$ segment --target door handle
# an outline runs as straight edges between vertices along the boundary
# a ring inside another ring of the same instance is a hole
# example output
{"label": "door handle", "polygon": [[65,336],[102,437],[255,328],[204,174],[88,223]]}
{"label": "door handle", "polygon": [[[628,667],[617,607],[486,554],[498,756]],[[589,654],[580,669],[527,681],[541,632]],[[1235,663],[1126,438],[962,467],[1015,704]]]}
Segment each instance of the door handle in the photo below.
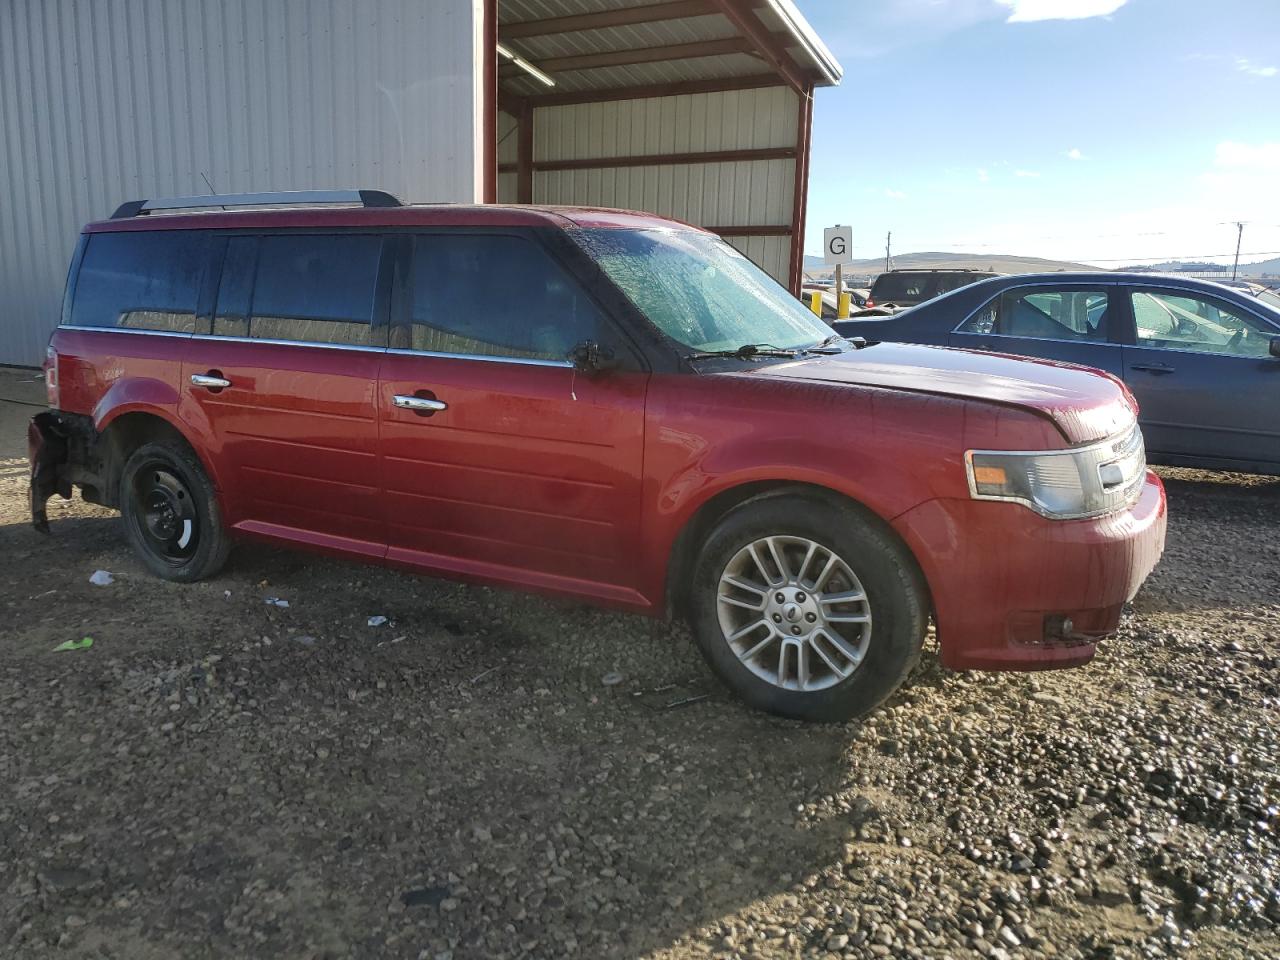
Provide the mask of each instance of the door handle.
{"label": "door handle", "polygon": [[432,413],[446,410],[448,405],[442,401],[417,396],[405,395],[394,395],[393,400],[393,405],[398,408],[407,409],[417,412],[427,412]]}
{"label": "door handle", "polygon": [[1171,373],[1175,371],[1174,367],[1166,364],[1158,363],[1150,364],[1130,364],[1130,369],[1148,372],[1159,375]]}
{"label": "door handle", "polygon": [[217,371],[210,371],[209,374],[202,375],[198,374],[193,375],[189,378],[193,386],[215,389],[225,388],[232,386],[231,381],[220,376],[214,375]]}

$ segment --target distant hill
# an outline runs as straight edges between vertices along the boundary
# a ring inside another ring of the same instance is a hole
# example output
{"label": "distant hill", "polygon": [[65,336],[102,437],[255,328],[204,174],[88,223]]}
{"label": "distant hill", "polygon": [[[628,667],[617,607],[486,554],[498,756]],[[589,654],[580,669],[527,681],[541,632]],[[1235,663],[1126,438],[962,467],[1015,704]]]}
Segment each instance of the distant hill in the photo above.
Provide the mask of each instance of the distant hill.
{"label": "distant hill", "polygon": [[1239,275],[1255,277],[1266,275],[1272,277],[1280,276],[1280,258],[1273,258],[1268,260],[1239,265]]}
{"label": "distant hill", "polygon": [[[892,256],[893,269],[979,269],[1011,274],[1064,271],[1092,271],[1100,268],[1078,263],[1002,254],[976,254],[933,252],[917,252]],[[843,269],[848,276],[874,276],[884,270],[883,258],[856,261]],[[804,268],[806,273],[825,275],[832,270],[818,257],[805,255]]]}

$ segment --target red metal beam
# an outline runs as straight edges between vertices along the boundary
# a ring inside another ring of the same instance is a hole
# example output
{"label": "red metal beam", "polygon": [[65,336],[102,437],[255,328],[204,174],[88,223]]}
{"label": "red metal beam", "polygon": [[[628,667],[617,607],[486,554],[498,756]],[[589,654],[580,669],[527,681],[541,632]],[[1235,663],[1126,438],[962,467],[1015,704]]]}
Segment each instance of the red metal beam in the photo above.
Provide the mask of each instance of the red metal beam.
{"label": "red metal beam", "polygon": [[517,201],[518,203],[527,204],[533,202],[534,111],[532,105],[526,102],[523,106],[518,119]]}
{"label": "red metal beam", "polygon": [[[756,53],[756,46],[749,40],[740,36],[721,39],[690,43],[662,45],[658,46],[547,58],[533,61],[538,68],[552,75],[561,72],[617,66],[624,66],[673,60],[690,59],[740,53]],[[501,69],[501,75],[508,76],[520,73],[520,67],[505,63]]]}
{"label": "red metal beam", "polygon": [[749,237],[792,236],[792,229],[791,225],[741,225],[737,226],[711,226],[703,228],[723,237]]}
{"label": "red metal beam", "polygon": [[497,127],[498,93],[497,36],[498,27],[497,0],[484,0],[481,25],[483,40],[482,67],[482,96],[483,124],[480,162],[481,166],[481,203],[495,203],[497,198]]}
{"label": "red metal beam", "polygon": [[663,154],[651,154],[593,158],[580,158],[535,162],[532,169],[539,171],[554,171],[691,164],[788,159],[796,156],[795,147],[760,148]]}
{"label": "red metal beam", "polygon": [[505,24],[499,27],[499,37],[504,40],[588,30],[687,18],[711,14],[717,12],[710,0],[672,0],[640,6]]}
{"label": "red metal beam", "polygon": [[809,82],[801,94],[798,106],[798,123],[791,233],[791,254],[788,286],[794,295],[800,295],[803,273],[803,247],[805,230],[809,165],[811,141],[814,84]]}
{"label": "red metal beam", "polygon": [[529,97],[530,102],[536,107],[642,99],[690,94],[755,89],[780,86],[785,83],[773,73],[746,76],[682,81],[582,91],[540,94]]}
{"label": "red metal beam", "polygon": [[738,30],[751,44],[754,52],[758,52],[787,82],[798,93],[802,93],[809,81],[787,52],[784,44],[779,37],[771,32],[753,11],[753,4],[742,0],[714,0],[716,7]]}

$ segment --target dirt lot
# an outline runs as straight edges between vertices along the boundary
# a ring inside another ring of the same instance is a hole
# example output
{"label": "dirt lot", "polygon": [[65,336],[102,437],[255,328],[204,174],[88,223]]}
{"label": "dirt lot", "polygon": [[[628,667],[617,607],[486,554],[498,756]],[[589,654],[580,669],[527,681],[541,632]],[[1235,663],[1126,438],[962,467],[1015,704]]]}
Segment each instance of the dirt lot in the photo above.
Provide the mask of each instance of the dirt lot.
{"label": "dirt lot", "polygon": [[[77,501],[51,503],[52,538],[28,528],[21,429],[33,408],[0,404],[0,955],[130,958],[882,956],[1280,956],[1280,672],[1280,480],[1165,471],[1173,509],[1168,553],[1114,640],[1088,668],[1040,675],[956,675],[941,671],[931,650],[901,695],[865,723],[811,727],[747,712],[716,686],[682,633],[632,618],[261,548],[240,548],[217,580],[187,588],[152,579],[122,546],[113,514]],[[92,649],[53,653],[55,645],[89,635]],[[88,582],[98,568],[115,575],[110,587]]]}

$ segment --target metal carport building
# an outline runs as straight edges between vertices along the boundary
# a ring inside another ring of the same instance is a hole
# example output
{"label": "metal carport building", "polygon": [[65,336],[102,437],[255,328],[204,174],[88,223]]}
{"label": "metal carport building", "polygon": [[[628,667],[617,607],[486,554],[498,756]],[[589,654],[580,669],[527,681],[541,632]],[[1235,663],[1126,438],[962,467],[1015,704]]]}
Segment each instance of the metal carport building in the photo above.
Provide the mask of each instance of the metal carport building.
{"label": "metal carport building", "polygon": [[408,202],[521,202],[615,206],[653,211],[715,229],[794,290],[800,282],[813,91],[839,81],[841,68],[790,0],[268,0],[260,4],[228,4],[213,0],[12,0],[0,5],[0,224],[0,363],[38,365],[57,317],[66,267],[80,225],[108,215],[121,200],[155,196],[348,187],[386,188]]}

